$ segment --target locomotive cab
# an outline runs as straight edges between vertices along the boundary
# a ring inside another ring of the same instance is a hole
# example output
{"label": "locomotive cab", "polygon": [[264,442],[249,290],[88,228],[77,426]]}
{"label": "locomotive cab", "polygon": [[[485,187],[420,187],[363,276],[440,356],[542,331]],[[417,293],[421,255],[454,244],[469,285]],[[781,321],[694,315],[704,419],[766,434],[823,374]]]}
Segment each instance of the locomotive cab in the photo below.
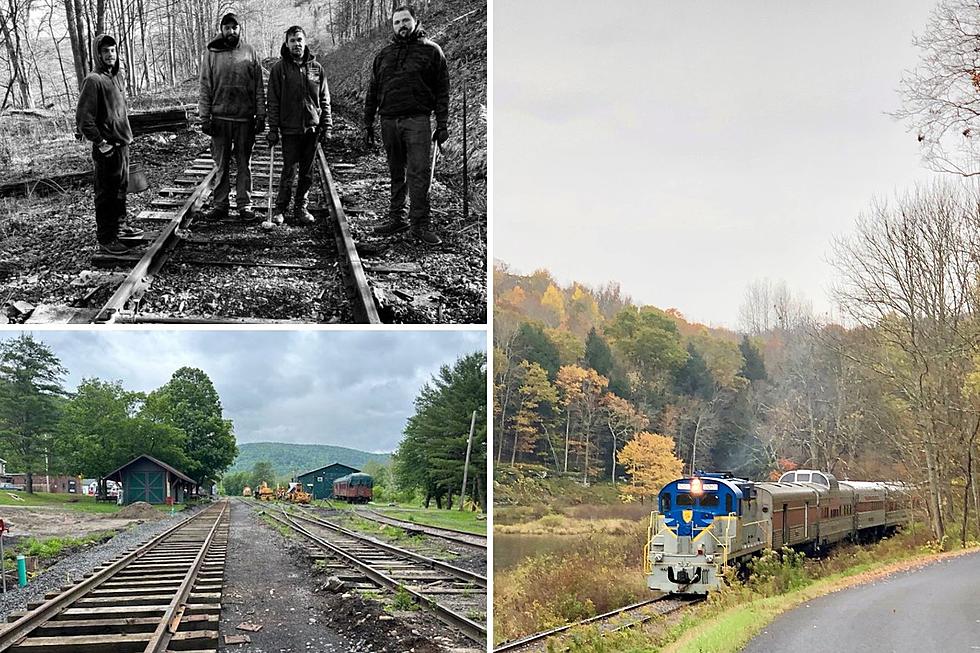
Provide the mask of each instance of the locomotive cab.
{"label": "locomotive cab", "polygon": [[721,583],[721,567],[726,563],[737,534],[738,517],[742,512],[745,493],[736,480],[712,475],[700,475],[676,480],[666,485],[658,495],[658,511],[652,514],[646,556],[646,574],[649,588],[668,593],[707,594],[709,590],[718,588]]}

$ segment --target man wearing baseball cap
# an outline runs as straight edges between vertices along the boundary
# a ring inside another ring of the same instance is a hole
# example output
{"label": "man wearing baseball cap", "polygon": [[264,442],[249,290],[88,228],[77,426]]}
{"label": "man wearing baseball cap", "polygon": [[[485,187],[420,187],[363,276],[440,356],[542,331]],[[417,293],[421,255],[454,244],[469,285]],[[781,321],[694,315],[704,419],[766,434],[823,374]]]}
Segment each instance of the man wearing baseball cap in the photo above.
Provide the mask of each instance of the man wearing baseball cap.
{"label": "man wearing baseball cap", "polygon": [[203,132],[212,138],[212,154],[218,170],[213,199],[213,208],[208,217],[219,220],[229,220],[230,158],[234,150],[237,164],[236,201],[238,216],[241,221],[248,222],[256,219],[251,207],[251,180],[250,161],[256,134],[265,131],[265,102],[261,61],[252,47],[242,41],[240,21],[235,13],[226,13],[220,23],[221,34],[208,44],[201,63],[199,111]]}

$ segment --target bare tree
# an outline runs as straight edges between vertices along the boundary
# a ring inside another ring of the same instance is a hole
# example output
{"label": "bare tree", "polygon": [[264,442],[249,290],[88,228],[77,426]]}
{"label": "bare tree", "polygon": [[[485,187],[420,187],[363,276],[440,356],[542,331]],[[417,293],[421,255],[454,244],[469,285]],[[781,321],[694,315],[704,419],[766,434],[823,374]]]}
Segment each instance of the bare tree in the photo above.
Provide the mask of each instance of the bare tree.
{"label": "bare tree", "polygon": [[907,122],[911,133],[915,133],[920,144],[924,161],[934,170],[968,176],[980,174],[977,164],[979,153],[977,138],[980,134],[980,4],[973,0],[941,0],[933,11],[924,33],[912,41],[921,51],[921,60],[914,69],[905,73],[899,87],[903,106],[892,115]]}
{"label": "bare tree", "polygon": [[939,184],[919,188],[899,199],[894,207],[877,201],[868,215],[859,218],[855,235],[836,242],[834,260],[844,279],[835,292],[843,311],[870,331],[879,347],[860,362],[886,382],[897,400],[907,405],[913,423],[904,450],[909,469],[923,468],[931,527],[937,539],[945,535],[944,500],[951,470],[950,457],[963,450],[957,447],[975,426],[966,416],[962,391],[966,365],[976,348],[976,328],[970,317],[976,307],[980,246],[980,210],[976,196],[955,185]]}

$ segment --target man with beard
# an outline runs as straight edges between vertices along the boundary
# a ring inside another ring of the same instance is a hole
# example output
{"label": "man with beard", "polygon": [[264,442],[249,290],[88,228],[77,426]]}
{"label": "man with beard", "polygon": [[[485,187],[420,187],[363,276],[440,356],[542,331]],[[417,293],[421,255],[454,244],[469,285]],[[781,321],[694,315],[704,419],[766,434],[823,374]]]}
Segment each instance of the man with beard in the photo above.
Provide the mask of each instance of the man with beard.
{"label": "man with beard", "polygon": [[76,114],[77,131],[93,143],[92,155],[95,169],[95,204],[98,242],[103,253],[116,255],[126,253],[130,248],[119,239],[135,239],[142,235],[142,230],[125,225],[126,213],[127,188],[129,177],[129,146],[133,139],[129,122],[123,82],[119,75],[119,62],[114,38],[104,34],[96,37],[94,45],[95,55],[95,69],[84,78],[81,86]]}
{"label": "man with beard", "polygon": [[210,219],[229,220],[230,162],[231,152],[235,151],[237,168],[236,191],[236,202],[239,219],[246,223],[255,219],[251,206],[251,180],[250,161],[256,134],[265,131],[265,102],[261,62],[252,47],[241,40],[239,19],[234,13],[226,13],[220,22],[221,35],[209,43],[201,63],[199,113],[203,132],[212,138],[212,153],[218,172]]}
{"label": "man with beard", "polygon": [[313,179],[312,171],[317,140],[325,141],[331,137],[332,123],[329,92],[325,72],[306,45],[304,29],[298,25],[288,28],[280,53],[282,58],[272,66],[269,79],[267,115],[269,119],[268,143],[270,148],[279,142],[281,134],[283,165],[274,212],[261,227],[268,229],[283,223],[289,203],[294,167],[298,167],[298,178],[293,213],[293,222],[297,224],[313,224],[314,218],[307,209],[308,195]]}
{"label": "man with beard", "polygon": [[[373,231],[380,235],[392,235],[408,230],[420,241],[434,246],[442,241],[430,228],[429,194],[433,140],[440,146],[448,139],[449,81],[446,59],[440,47],[428,38],[416,18],[414,9],[406,4],[395,8],[392,17],[393,35],[391,44],[382,49],[374,60],[371,81],[365,104],[365,140],[368,147],[373,147],[375,113],[381,114],[381,138],[387,156],[391,178],[391,201],[388,221]],[[431,116],[435,112],[436,131],[431,131]]]}

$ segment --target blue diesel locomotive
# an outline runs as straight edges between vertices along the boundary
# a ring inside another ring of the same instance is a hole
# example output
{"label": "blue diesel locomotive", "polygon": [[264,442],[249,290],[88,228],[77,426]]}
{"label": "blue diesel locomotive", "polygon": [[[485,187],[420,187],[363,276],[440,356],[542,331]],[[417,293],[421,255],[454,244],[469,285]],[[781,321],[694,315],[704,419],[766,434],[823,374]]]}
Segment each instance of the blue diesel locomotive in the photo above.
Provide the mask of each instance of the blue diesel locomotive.
{"label": "blue diesel locomotive", "polygon": [[902,484],[882,482],[839,481],[831,474],[812,470],[798,470],[786,473],[776,482],[754,482],[717,474],[703,474],[671,481],[658,494],[658,510],[652,513],[644,558],[648,588],[666,593],[705,594],[722,586],[723,565],[745,558],[766,548],[780,549],[784,545],[802,549],[816,550],[836,542],[882,535],[910,519],[910,495]]}

